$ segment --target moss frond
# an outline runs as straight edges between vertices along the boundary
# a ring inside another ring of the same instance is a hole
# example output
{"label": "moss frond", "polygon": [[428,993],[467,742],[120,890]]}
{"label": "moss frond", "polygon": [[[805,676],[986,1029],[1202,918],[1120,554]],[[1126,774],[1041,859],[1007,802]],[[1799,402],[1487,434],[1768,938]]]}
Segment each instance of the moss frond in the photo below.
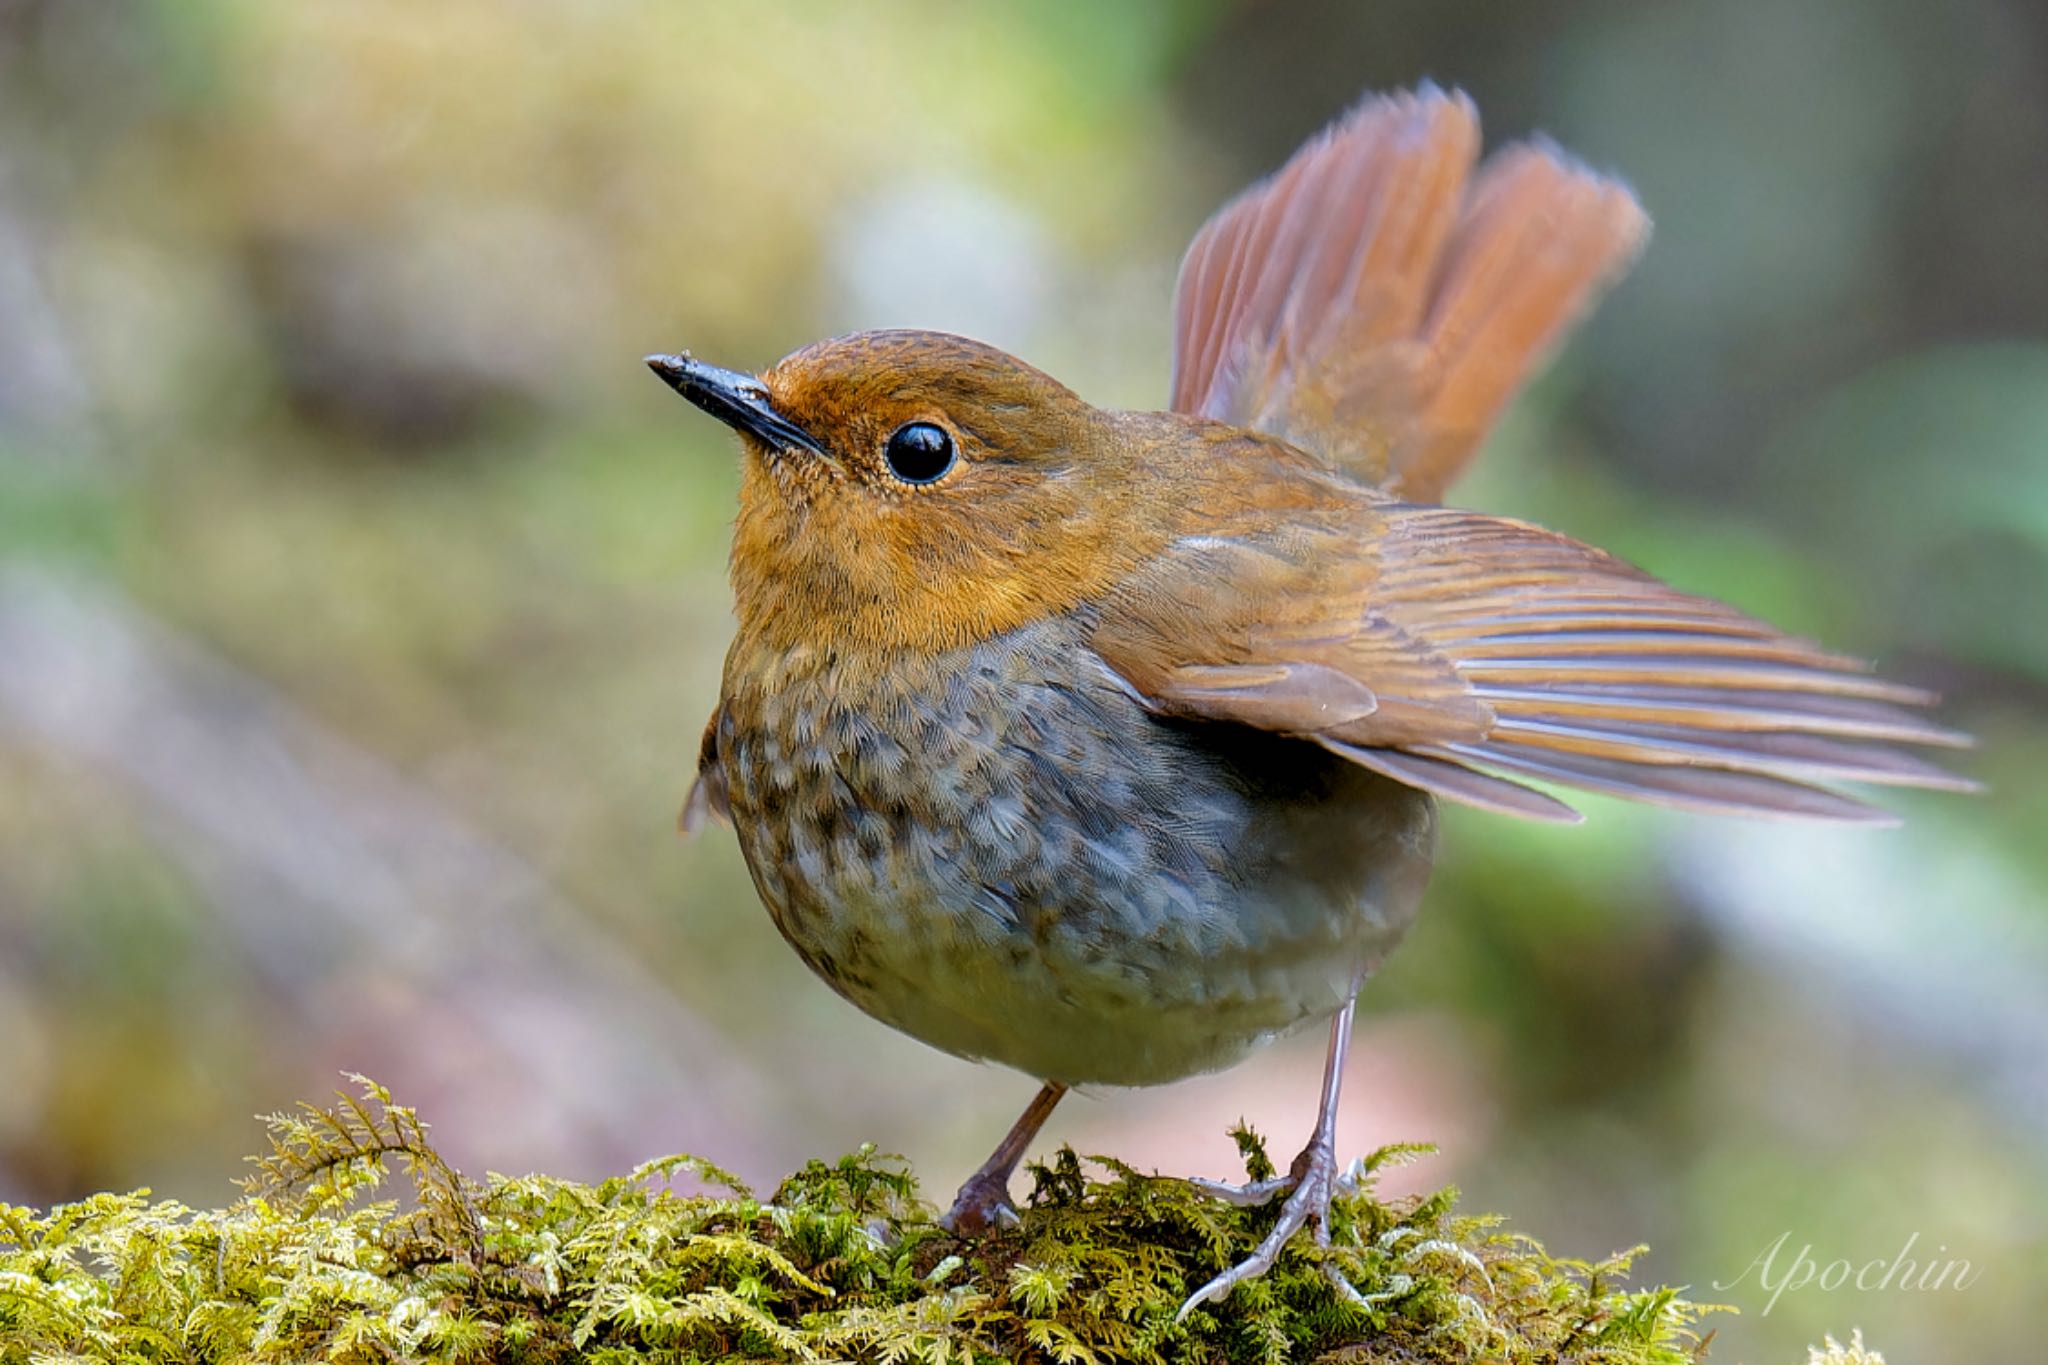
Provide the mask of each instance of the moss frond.
{"label": "moss frond", "polygon": [[1822,1345],[1809,1348],[1808,1365],[1885,1365],[1883,1355],[1865,1347],[1860,1330],[1852,1332],[1850,1343],[1844,1345],[1831,1336],[1824,1337]]}
{"label": "moss frond", "polygon": [[[1557,1258],[1490,1219],[1455,1213],[1453,1192],[1385,1202],[1372,1193],[1375,1176],[1416,1149],[1388,1148],[1365,1161],[1358,1193],[1339,1200],[1329,1250],[1299,1238],[1273,1272],[1176,1325],[1175,1312],[1192,1289],[1251,1250],[1275,1212],[1223,1205],[1182,1182],[1065,1150],[1032,1173],[1033,1189],[1019,1226],[970,1242],[940,1230],[904,1162],[867,1147],[835,1162],[812,1161],[764,1199],[725,1171],[691,1157],[664,1158],[593,1186],[536,1175],[468,1180],[436,1153],[417,1114],[360,1077],[357,1094],[269,1119],[270,1145],[239,1204],[218,1212],[132,1195],[102,1195],[45,1212],[0,1206],[0,1365],[64,1360],[179,1361],[687,1362],[736,1359],[931,1365],[1021,1359],[1088,1365],[1127,1361],[1580,1362],[1675,1365],[1701,1353],[1700,1308],[1667,1289],[1618,1289],[1633,1252],[1594,1264]],[[1330,1258],[1365,1296],[1363,1308],[1339,1301],[1316,1264]],[[1252,1177],[1273,1169],[1256,1134],[1239,1132]],[[407,1205],[381,1194],[394,1162],[410,1179]]]}

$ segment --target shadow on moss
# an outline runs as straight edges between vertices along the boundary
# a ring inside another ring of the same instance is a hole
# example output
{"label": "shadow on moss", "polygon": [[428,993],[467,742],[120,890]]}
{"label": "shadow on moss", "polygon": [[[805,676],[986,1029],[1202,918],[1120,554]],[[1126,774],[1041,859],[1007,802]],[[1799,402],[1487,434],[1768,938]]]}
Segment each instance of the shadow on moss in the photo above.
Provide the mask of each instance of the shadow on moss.
{"label": "shadow on moss", "polygon": [[[1245,1255],[1271,1225],[1272,1210],[1228,1207],[1179,1182],[1066,1150],[1040,1168],[1020,1226],[971,1242],[940,1231],[902,1161],[865,1148],[832,1164],[815,1160],[763,1199],[725,1171],[692,1157],[668,1157],[592,1186],[540,1176],[468,1180],[436,1154],[416,1113],[359,1077],[360,1095],[269,1120],[272,1147],[234,1208],[205,1212],[135,1194],[98,1196],[44,1213],[0,1206],[0,1365],[73,1358],[133,1361],[703,1361],[724,1359],[958,1362],[1021,1359],[1061,1361],[1682,1362],[1701,1355],[1700,1312],[1672,1291],[1616,1288],[1633,1252],[1596,1264],[1557,1259],[1488,1218],[1455,1215],[1453,1191],[1388,1203],[1372,1196],[1373,1175],[1420,1149],[1388,1148],[1366,1160],[1359,1193],[1338,1202],[1331,1250],[1299,1238],[1273,1273],[1175,1325],[1175,1311],[1192,1288]],[[1315,1263],[1333,1257],[1370,1307],[1340,1303]],[[391,1164],[411,1178],[405,1200],[376,1197]],[[1252,1174],[1271,1169],[1256,1135],[1239,1134]]]}

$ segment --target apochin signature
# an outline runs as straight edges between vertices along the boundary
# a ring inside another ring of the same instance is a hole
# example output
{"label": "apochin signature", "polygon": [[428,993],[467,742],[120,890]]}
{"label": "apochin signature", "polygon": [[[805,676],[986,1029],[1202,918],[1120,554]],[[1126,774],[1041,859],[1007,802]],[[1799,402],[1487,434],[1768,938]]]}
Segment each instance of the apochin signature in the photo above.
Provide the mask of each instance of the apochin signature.
{"label": "apochin signature", "polygon": [[1914,1231],[1893,1256],[1857,1262],[1844,1258],[1821,1262],[1816,1260],[1810,1243],[1787,1255],[1790,1230],[1765,1247],[1733,1280],[1713,1282],[1716,1292],[1726,1292],[1743,1284],[1754,1271],[1757,1287],[1770,1295],[1760,1314],[1767,1317],[1784,1293],[1813,1288],[1832,1293],[1850,1288],[1864,1293],[1895,1292],[1928,1292],[1966,1289],[1982,1272],[1966,1258],[1948,1257],[1946,1244],[1938,1245],[1932,1257],[1912,1257],[1921,1235]]}

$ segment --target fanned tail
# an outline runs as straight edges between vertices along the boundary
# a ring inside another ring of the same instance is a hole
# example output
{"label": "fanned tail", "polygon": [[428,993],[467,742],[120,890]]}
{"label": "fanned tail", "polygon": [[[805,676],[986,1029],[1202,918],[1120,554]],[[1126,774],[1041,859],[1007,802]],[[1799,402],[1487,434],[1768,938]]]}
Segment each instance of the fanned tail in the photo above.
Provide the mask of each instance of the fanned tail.
{"label": "fanned tail", "polygon": [[1543,139],[1509,146],[1472,174],[1479,144],[1478,116],[1468,98],[1425,85],[1413,93],[1371,98],[1305,145],[1279,172],[1226,206],[1199,232],[1183,263],[1177,294],[1173,408],[1274,433],[1410,500],[1436,501],[1567,328],[1640,251],[1649,221],[1627,188],[1584,167]]}

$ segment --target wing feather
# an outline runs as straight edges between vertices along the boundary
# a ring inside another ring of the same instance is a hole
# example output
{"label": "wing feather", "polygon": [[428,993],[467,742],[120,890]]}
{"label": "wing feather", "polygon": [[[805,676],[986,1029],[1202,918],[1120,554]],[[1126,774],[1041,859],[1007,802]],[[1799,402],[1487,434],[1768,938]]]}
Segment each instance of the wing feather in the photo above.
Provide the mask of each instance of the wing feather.
{"label": "wing feather", "polygon": [[1471,746],[1449,746],[1441,752],[1448,759],[1637,801],[1712,814],[1791,816],[1857,823],[1895,824],[1893,814],[1849,796],[1786,777],[1707,766],[1670,767],[1651,766],[1571,752],[1535,754],[1514,745],[1494,744],[1481,750]]}
{"label": "wing feather", "polygon": [[1319,736],[1321,747],[1388,777],[1480,809],[1555,823],[1581,823],[1584,817],[1569,805],[1537,790],[1469,766],[1456,759],[1439,758],[1424,752],[1366,748]]}
{"label": "wing feather", "polygon": [[1785,634],[1726,605],[1680,592],[1604,552],[1522,522],[1431,507],[1559,337],[1640,250],[1649,221],[1629,191],[1537,138],[1478,162],[1479,124],[1470,100],[1430,87],[1366,100],[1208,222],[1190,245],[1177,288],[1173,408],[1251,431],[1201,433],[1211,482],[1184,538],[1138,570],[1101,605],[1092,644],[1125,684],[1157,710],[1308,738],[1366,768],[1469,804],[1539,819],[1573,818],[1569,806],[1525,784],[1534,781],[1709,811],[1871,821],[1884,812],[1817,783],[1841,781],[1953,789],[1972,785],[1898,746],[1955,746],[1968,739],[1925,718],[1932,694],[1874,677],[1863,663]]}
{"label": "wing feather", "polygon": [[1788,635],[1718,602],[1685,594],[1598,550],[1522,522],[1389,499],[1329,477],[1327,507],[1280,530],[1252,515],[1233,534],[1213,527],[1169,550],[1105,604],[1093,642],[1105,661],[1158,709],[1309,738],[1365,767],[1465,803],[1534,818],[1563,819],[1570,808],[1523,785],[1533,780],[1694,810],[1868,821],[1888,819],[1883,811],[1818,783],[1842,782],[1966,791],[1974,785],[1907,750],[1965,745],[1967,737],[1926,718],[1933,694],[1873,676],[1862,662]]}

